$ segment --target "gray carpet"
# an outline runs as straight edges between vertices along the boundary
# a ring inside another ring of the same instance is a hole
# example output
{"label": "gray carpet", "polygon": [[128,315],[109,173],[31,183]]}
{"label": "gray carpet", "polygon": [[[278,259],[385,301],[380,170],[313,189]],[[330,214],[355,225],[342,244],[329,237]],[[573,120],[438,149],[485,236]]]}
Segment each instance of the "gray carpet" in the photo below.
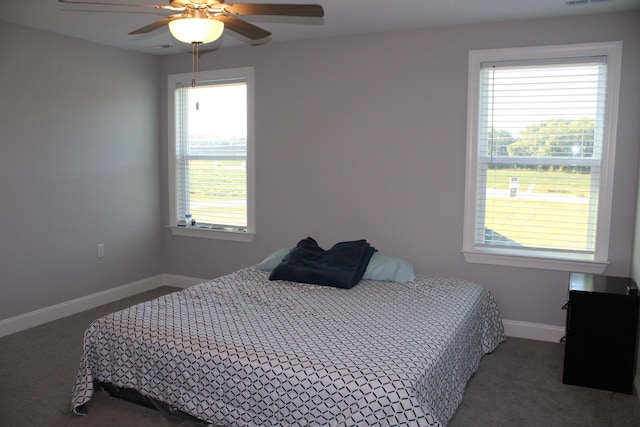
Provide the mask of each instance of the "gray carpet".
{"label": "gray carpet", "polygon": [[[176,289],[165,287],[94,309],[0,339],[0,427],[38,426],[53,427],[74,426],[99,427],[129,426],[146,427],[190,425],[185,422],[174,420],[169,421],[159,412],[111,397],[105,392],[96,393],[88,406],[89,414],[83,418],[70,412],[70,395],[81,351],[84,330],[93,319],[141,301],[150,299]],[[624,427],[640,426],[640,402],[637,397],[561,384],[563,346],[558,344],[510,338],[492,354],[485,356],[478,371],[469,383],[462,403],[450,423],[449,427],[484,426],[537,426]]]}

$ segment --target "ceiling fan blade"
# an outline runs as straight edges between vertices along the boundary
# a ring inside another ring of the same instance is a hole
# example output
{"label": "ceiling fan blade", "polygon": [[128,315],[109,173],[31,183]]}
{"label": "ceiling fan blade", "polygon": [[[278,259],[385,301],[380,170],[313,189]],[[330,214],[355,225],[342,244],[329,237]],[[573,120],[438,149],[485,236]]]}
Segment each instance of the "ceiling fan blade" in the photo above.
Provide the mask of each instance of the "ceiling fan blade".
{"label": "ceiling fan blade", "polygon": [[252,40],[259,40],[270,36],[272,33],[247,22],[230,15],[219,15],[212,18],[225,23],[225,28],[239,34]]}
{"label": "ceiling fan blade", "polygon": [[311,17],[324,17],[324,12],[323,7],[319,5],[287,4],[227,4],[224,8],[225,11],[233,14],[252,15],[290,16]]}
{"label": "ceiling fan blade", "polygon": [[180,14],[175,15],[171,15],[163,18],[152,23],[142,27],[129,33],[129,35],[134,35],[148,33],[164,26],[168,24],[170,21],[184,17]]}
{"label": "ceiling fan blade", "polygon": [[172,6],[159,5],[141,4],[120,3],[100,2],[93,2],[77,0],[58,0],[59,3],[72,4],[92,5],[107,6],[116,6],[139,7],[144,7],[158,9],[178,10],[182,10],[185,8],[179,8]]}

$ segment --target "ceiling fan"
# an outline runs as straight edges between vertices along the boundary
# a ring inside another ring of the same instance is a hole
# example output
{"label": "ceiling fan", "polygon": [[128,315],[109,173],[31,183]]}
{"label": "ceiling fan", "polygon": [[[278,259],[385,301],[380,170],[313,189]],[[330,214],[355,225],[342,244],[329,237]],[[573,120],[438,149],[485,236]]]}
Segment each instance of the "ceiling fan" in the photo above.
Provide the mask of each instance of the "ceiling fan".
{"label": "ceiling fan", "polygon": [[131,35],[144,34],[168,25],[172,35],[182,42],[194,44],[204,44],[214,41],[219,38],[226,29],[245,37],[252,41],[259,41],[271,36],[270,32],[239,18],[243,15],[284,16],[299,17],[324,17],[324,11],[322,6],[309,4],[263,4],[241,3],[227,3],[223,0],[169,0],[169,5],[135,4],[85,1],[77,0],[57,0],[61,3],[106,6],[115,6],[140,7],[171,11],[177,13],[169,15],[129,33]]}

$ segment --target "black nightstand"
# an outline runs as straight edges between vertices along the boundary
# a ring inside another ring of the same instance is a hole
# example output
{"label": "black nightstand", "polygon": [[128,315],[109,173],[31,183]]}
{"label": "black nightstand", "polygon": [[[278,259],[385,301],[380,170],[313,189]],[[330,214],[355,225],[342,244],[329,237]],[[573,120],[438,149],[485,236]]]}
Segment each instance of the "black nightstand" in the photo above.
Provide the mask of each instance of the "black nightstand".
{"label": "black nightstand", "polygon": [[637,334],[639,301],[638,288],[631,278],[614,277],[579,273],[572,273],[570,277],[569,290],[569,299],[567,304],[566,339],[563,378],[563,383],[625,393],[632,394],[635,371],[636,338]]}

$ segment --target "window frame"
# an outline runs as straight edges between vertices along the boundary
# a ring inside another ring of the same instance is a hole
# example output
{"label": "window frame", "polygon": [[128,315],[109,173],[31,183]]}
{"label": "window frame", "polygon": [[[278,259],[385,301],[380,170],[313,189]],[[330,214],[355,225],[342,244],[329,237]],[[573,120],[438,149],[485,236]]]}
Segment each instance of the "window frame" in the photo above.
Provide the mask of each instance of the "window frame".
{"label": "window frame", "polygon": [[[611,212],[619,92],[621,68],[622,41],[518,48],[475,50],[469,52],[467,124],[467,153],[465,174],[465,200],[463,242],[462,252],[467,262],[498,265],[601,274],[607,266],[610,234]],[[508,247],[492,248],[479,246],[475,244],[478,179],[478,144],[480,116],[481,65],[485,62],[498,62],[564,59],[596,56],[607,56],[607,74],[604,127],[603,132],[603,147],[595,251],[593,258],[582,254],[544,250],[515,250]]]}
{"label": "window frame", "polygon": [[178,226],[177,211],[178,211],[176,189],[176,131],[175,90],[177,86],[191,85],[193,73],[168,74],[168,140],[169,222],[168,227],[173,235],[202,238],[247,242],[252,242],[256,233],[255,226],[255,149],[254,134],[255,118],[254,114],[255,104],[255,86],[254,67],[238,67],[240,68],[223,69],[199,72],[197,81],[210,82],[220,81],[220,83],[241,79],[245,80],[247,85],[247,155],[246,163],[247,195],[247,224],[246,231],[228,230]]}

